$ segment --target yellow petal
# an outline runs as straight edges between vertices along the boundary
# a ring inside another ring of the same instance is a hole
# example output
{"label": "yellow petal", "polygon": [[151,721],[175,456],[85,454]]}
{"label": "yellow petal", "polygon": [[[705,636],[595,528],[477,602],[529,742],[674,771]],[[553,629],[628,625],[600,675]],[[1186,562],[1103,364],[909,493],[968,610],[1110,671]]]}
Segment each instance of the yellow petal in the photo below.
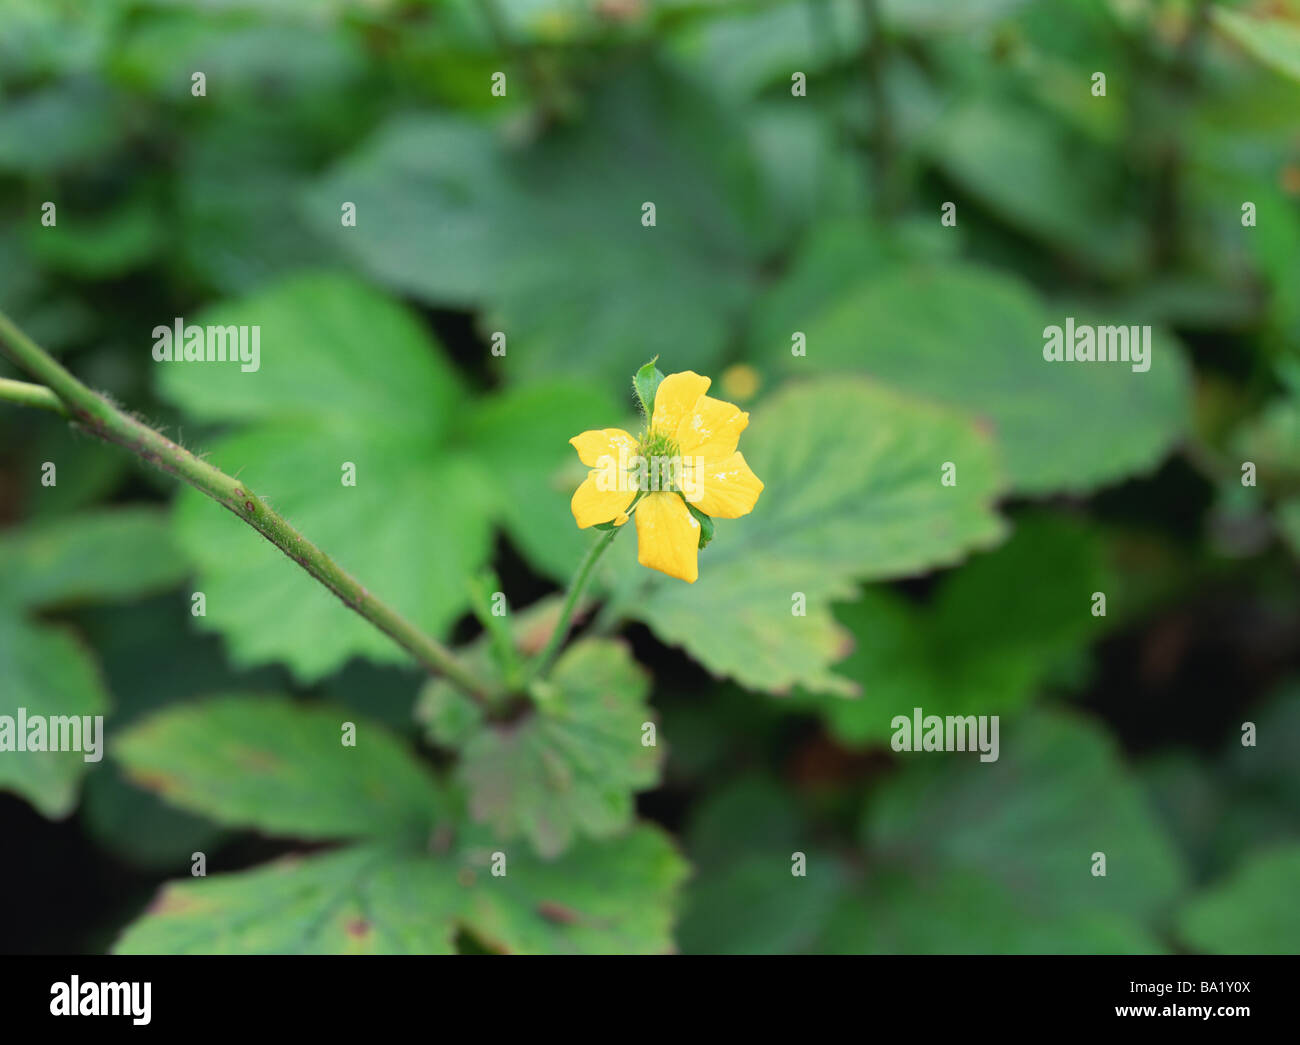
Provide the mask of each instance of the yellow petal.
{"label": "yellow petal", "polygon": [[699,399],[710,388],[710,379],[689,371],[668,375],[660,384],[656,392],[651,426],[652,430],[674,436],[682,421],[691,411]]}
{"label": "yellow petal", "polygon": [[682,420],[676,432],[676,440],[683,456],[698,456],[708,462],[723,460],[735,452],[740,434],[748,425],[749,415],[732,404],[704,395],[699,398],[693,408]]}
{"label": "yellow petal", "polygon": [[645,497],[637,507],[635,514],[638,539],[638,560],[640,564],[692,583],[698,578],[698,561],[699,523],[690,513],[680,496],[675,493],[654,493]]}
{"label": "yellow petal", "polygon": [[593,469],[574,493],[571,503],[571,509],[578,527],[585,528],[602,523],[614,521],[618,526],[627,521],[625,511],[635,495],[635,490],[617,488],[626,485],[602,480],[602,469]]}
{"label": "yellow petal", "polygon": [[609,428],[601,430],[587,430],[569,441],[576,449],[583,464],[590,468],[602,467],[601,457],[619,458],[620,449],[624,449],[628,458],[636,453],[637,442],[628,432],[615,428]]}
{"label": "yellow petal", "polygon": [[701,496],[692,502],[699,511],[716,518],[736,518],[750,513],[765,485],[751,471],[740,451],[721,461],[706,463],[700,480]]}

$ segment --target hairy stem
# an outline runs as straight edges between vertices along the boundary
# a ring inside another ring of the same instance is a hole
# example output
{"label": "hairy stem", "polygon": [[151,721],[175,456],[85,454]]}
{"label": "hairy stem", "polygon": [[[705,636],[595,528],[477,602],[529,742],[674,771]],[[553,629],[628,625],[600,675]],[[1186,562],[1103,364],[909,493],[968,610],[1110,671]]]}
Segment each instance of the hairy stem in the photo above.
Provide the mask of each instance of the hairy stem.
{"label": "hairy stem", "polygon": [[557,623],[542,651],[536,656],[529,680],[545,677],[569,629],[574,611],[595,564],[623,527],[611,527],[589,549],[571,582]]}
{"label": "hairy stem", "polygon": [[477,699],[487,699],[491,692],[464,667],[447,647],[423,632],[376,596],[271,508],[242,481],[232,478],[134,417],[128,415],[103,396],[84,385],[0,312],[0,342],[19,366],[46,384],[46,388],[6,380],[0,391],[1,399],[58,410],[87,432],[119,446],[189,484],[228,509],[269,540],[339,598],[344,604],[384,632],[428,669],[442,674]]}

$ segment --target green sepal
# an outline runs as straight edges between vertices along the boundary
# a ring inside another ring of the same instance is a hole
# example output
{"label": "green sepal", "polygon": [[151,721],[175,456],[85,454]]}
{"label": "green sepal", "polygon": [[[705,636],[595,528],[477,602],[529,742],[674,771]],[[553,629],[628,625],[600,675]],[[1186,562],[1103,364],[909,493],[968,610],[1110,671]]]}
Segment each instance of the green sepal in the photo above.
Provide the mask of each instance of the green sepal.
{"label": "green sepal", "polygon": [[692,516],[699,522],[700,532],[698,548],[704,549],[714,537],[714,524],[712,518],[700,511],[683,498]]}
{"label": "green sepal", "polygon": [[647,421],[653,416],[654,401],[657,390],[664,377],[655,365],[658,359],[657,355],[638,370],[633,379],[634,389],[637,397]]}

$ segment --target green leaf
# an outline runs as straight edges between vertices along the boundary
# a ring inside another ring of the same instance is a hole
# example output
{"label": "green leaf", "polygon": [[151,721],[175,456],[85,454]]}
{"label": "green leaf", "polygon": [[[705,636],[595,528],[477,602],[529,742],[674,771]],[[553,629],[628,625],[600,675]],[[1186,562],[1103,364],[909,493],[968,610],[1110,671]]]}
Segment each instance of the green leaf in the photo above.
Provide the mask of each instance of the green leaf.
{"label": "green leaf", "polygon": [[623,412],[611,391],[582,380],[541,380],[483,400],[466,422],[463,440],[494,485],[497,516],[515,545],[537,569],[558,581],[566,582],[587,549],[588,537],[575,526],[570,504],[573,491],[586,474],[567,440],[587,428],[604,427]]}
{"label": "green leaf", "polygon": [[[110,701],[94,657],[68,629],[29,620],[30,612],[69,604],[125,598],[172,586],[185,574],[185,563],[176,550],[162,514],[152,509],[124,509],[81,514],[0,534],[0,665],[5,668],[6,686],[0,693],[0,715],[16,719],[21,707],[31,716],[103,716]],[[0,753],[0,788],[21,794],[42,814],[53,819],[65,816],[75,807],[82,776],[91,768],[84,751],[12,751]]]}
{"label": "green leaf", "polygon": [[[226,119],[189,132],[183,165],[176,178],[178,236],[173,245],[179,256],[174,264],[218,292],[237,293],[254,291],[301,268],[333,264],[342,259],[325,230],[313,224],[285,203],[298,197],[315,172],[301,155],[297,128],[250,126],[247,121]],[[337,201],[329,225],[338,226],[341,212]]]}
{"label": "green leaf", "polygon": [[[323,420],[311,424],[261,425],[215,443],[209,459],[237,473],[303,533],[386,602],[426,631],[442,634],[469,605],[465,581],[485,565],[491,552],[491,491],[478,464],[464,454],[438,453],[436,444],[408,442],[405,429],[349,434],[342,419],[334,429]],[[383,663],[410,663],[407,655],[370,623],[354,614],[285,555],[199,493],[182,490],[175,513],[176,533],[198,568],[196,587],[207,595],[207,616],[195,619],[199,628],[224,634],[232,663],[242,668],[281,659],[303,683],[321,679],[358,654]],[[356,464],[357,487],[341,486],[341,463]],[[456,510],[446,510],[452,495]]]}
{"label": "green leaf", "polygon": [[253,870],[168,883],[154,900],[147,913],[129,927],[113,948],[117,954],[232,954],[455,953],[456,914],[464,903],[454,872],[430,860],[423,861],[379,847],[358,847],[321,855],[285,858]]}
{"label": "green leaf", "polygon": [[[25,708],[28,716],[102,716],[107,712],[108,698],[91,654],[68,632],[60,628],[30,624],[0,604],[0,664],[5,666],[5,687],[0,696],[0,715],[16,719],[20,708]],[[10,751],[0,752],[0,790],[14,791],[28,800],[43,815],[54,820],[66,816],[75,808],[81,777],[91,768],[84,751]]]}
{"label": "green leaf", "polygon": [[[1124,197],[1124,184],[1118,179],[1123,161],[1097,141],[1083,138],[1039,108],[998,98],[976,97],[952,107],[928,135],[928,153],[943,173],[1005,221],[1074,260],[1113,276],[1130,275],[1139,270],[1144,245],[1143,230],[1134,210],[1117,205]],[[1079,90],[1087,91],[1086,73]]]}
{"label": "green leaf", "polygon": [[[422,690],[416,709],[416,717],[425,724],[429,739],[440,746],[458,748],[479,734],[484,727],[485,714],[482,705],[445,680],[437,678],[430,681]],[[483,657],[462,656],[462,661],[471,667],[483,663]],[[480,646],[478,651],[483,652],[488,647]]]}
{"label": "green leaf", "polygon": [[879,874],[861,897],[848,898],[834,909],[816,950],[820,953],[1031,954],[1158,954],[1167,951],[1152,928],[1130,918],[1104,910],[1042,910],[1021,903],[1012,890],[984,875],[953,868],[928,873],[886,871]]}
{"label": "green leaf", "polygon": [[[1031,494],[1086,490],[1156,465],[1189,423],[1189,399],[1186,366],[1176,342],[1153,329],[1150,371],[1135,373],[1127,363],[1054,363],[1043,360],[1044,328],[1072,315],[1083,325],[1089,317],[1068,306],[1046,307],[1028,286],[1009,276],[966,264],[906,268],[860,283],[828,304],[809,312],[767,317],[761,330],[806,332],[807,357],[791,357],[788,332],[759,347],[787,373],[860,372],[906,392],[968,411],[995,434],[1014,489]],[[1122,323],[1118,316],[1101,321]]]}
{"label": "green leaf", "polygon": [[798,70],[811,77],[844,56],[856,53],[863,43],[864,31],[860,10],[852,0],[828,0],[819,9],[815,18],[800,4],[732,5],[710,11],[707,17],[686,21],[671,37],[677,51],[713,89],[730,96],[749,97],[778,83],[789,93],[791,72]]}
{"label": "green leaf", "polygon": [[5,70],[6,80],[14,82],[35,81],[72,74],[83,74],[96,56],[110,50],[121,23],[132,16],[128,6],[115,3],[97,5],[92,9],[76,9],[37,0],[11,0],[6,4],[4,33],[0,35],[0,67]]}
{"label": "green leaf", "polygon": [[0,114],[0,172],[34,176],[47,176],[81,165],[90,165],[103,160],[117,143],[120,121],[118,117],[119,103],[107,85],[93,77],[81,76],[14,98],[7,98]]}
{"label": "green leaf", "polygon": [[637,825],[629,834],[600,842],[581,840],[561,857],[550,861],[533,857],[526,849],[510,856],[510,871],[497,891],[490,888],[490,877],[476,895],[467,928],[493,949],[516,953],[665,953],[674,949],[671,932],[677,891],[687,874],[687,866],[664,831],[648,825]]}
{"label": "green leaf", "polygon": [[491,875],[492,849],[473,845],[445,854],[417,854],[372,845],[303,858],[290,858],[251,871],[167,884],[147,913],[127,930],[114,949],[116,953],[454,953],[457,934],[463,930],[495,950],[518,953],[661,953],[671,950],[672,900],[686,868],[664,833],[644,825],[621,839],[577,846],[565,859],[544,864],[522,853],[508,855],[505,876]]}
{"label": "green leaf", "polygon": [[[192,630],[191,601],[187,594],[171,594],[127,606],[101,607],[78,613],[78,624],[98,656],[108,689],[114,696],[112,713],[107,722],[108,736],[116,738],[127,725],[160,708],[217,693],[277,691],[288,683],[283,671],[235,672],[226,664],[219,639]],[[187,868],[195,851],[214,852],[231,832],[210,820],[186,813],[127,781],[120,765],[109,757],[88,776],[79,814],[87,835],[119,861],[157,873]],[[372,709],[386,697],[373,685],[364,685],[364,705]],[[406,680],[402,720],[409,712],[409,684]]]}
{"label": "green leaf", "polygon": [[[58,469],[56,486],[42,486],[42,471],[36,468],[23,469],[21,497],[28,526],[61,520],[109,499],[128,476],[142,474],[132,459],[121,447],[95,439],[71,437],[68,424],[64,419],[51,416],[22,419],[31,440],[29,446],[34,460],[55,462]],[[168,535],[168,545],[175,545]]]}
{"label": "green leaf", "polygon": [[138,507],[87,512],[7,532],[0,539],[0,574],[5,583],[0,602],[46,607],[54,605],[126,598],[171,587],[182,579],[187,567],[170,532],[165,514],[154,509]]}
{"label": "green leaf", "polygon": [[80,815],[87,834],[117,860],[154,871],[170,871],[189,864],[194,852],[210,851],[222,843],[225,832],[212,822],[183,812],[152,794],[131,785],[116,765],[105,763],[87,778]]}
{"label": "green leaf", "polygon": [[634,376],[634,389],[642,410],[642,414],[647,420],[653,416],[655,396],[658,388],[665,375],[660,372],[655,365],[656,360],[651,360],[639,369]]}
{"label": "green leaf", "polygon": [[[695,368],[703,371],[721,359],[732,322],[740,318],[755,288],[760,243],[754,230],[765,230],[752,158],[729,113],[718,111],[694,83],[656,70],[633,66],[586,91],[584,121],[523,145],[509,145],[488,126],[445,116],[396,117],[316,184],[305,202],[315,227],[332,228],[340,246],[371,274],[399,291],[438,305],[475,306],[485,313],[484,329],[507,333],[509,350],[501,363],[512,378],[526,381],[541,373],[572,373],[620,383],[651,355],[677,355],[689,343]],[[344,199],[356,202],[361,219],[356,228],[339,229],[338,205]],[[642,225],[643,203],[656,205],[656,226]],[[411,228],[436,229],[436,236],[412,237]]]}
{"label": "green leaf", "polygon": [[1268,487],[1285,491],[1300,490],[1300,393],[1292,393],[1270,402],[1233,434],[1232,449],[1241,461],[1249,461],[1257,465],[1260,482]]}
{"label": "green leaf", "polygon": [[[250,827],[295,838],[322,839],[428,834],[446,808],[439,788],[403,745],[384,729],[339,708],[298,706],[280,696],[225,696],[164,710],[131,727],[116,743],[112,752],[131,780],[181,808],[232,826]],[[343,746],[345,722],[355,724],[355,746]]]}
{"label": "green leaf", "polygon": [[[1035,715],[1001,731],[999,761],[982,764],[975,755],[913,754],[902,756],[911,766],[873,798],[863,827],[867,850],[889,856],[899,877],[882,877],[878,888],[869,887],[865,904],[875,926],[866,941],[838,940],[852,949],[910,950],[913,939],[926,949],[1015,951],[1116,949],[1146,951],[1157,947],[1150,934],[1184,887],[1186,871],[1152,815],[1140,787],[1127,775],[1110,739],[1094,726],[1072,717]],[[944,918],[944,909],[959,910],[963,900],[980,900],[980,919]],[[1091,872],[1094,851],[1106,854],[1107,876],[1095,878]],[[1050,926],[1057,928],[1058,942],[1050,943]],[[924,867],[926,874],[903,873]]]}
{"label": "green leaf", "polygon": [[1262,707],[1251,709],[1249,721],[1254,728],[1254,745],[1243,745],[1243,723],[1229,725],[1221,754],[1212,760],[1179,750],[1163,752],[1143,767],[1146,784],[1160,812],[1188,856],[1199,881],[1214,879],[1240,863],[1244,853],[1293,841],[1295,834],[1295,810],[1300,807],[1300,780],[1293,769],[1300,763],[1300,686],[1293,682]]}
{"label": "green leaf", "polygon": [[[494,519],[550,574],[571,570],[582,548],[567,502],[572,491],[561,471],[573,456],[565,440],[611,412],[611,399],[581,386],[543,385],[476,403],[410,312],[363,285],[339,276],[312,274],[285,281],[256,296],[219,307],[201,318],[204,324],[261,325],[261,367],[253,373],[222,363],[161,364],[161,391],[188,412],[206,420],[239,422],[243,427],[211,447],[212,463],[242,477],[305,535],[415,624],[440,635],[468,608],[468,583],[489,560]],[[176,532],[200,569],[197,587],[207,595],[208,612],[198,626],[223,633],[239,666],[284,659],[300,680],[314,681],[336,670],[355,654],[401,664],[408,658],[387,637],[355,615],[284,555],[196,492],[182,491],[176,511]],[[356,487],[342,486],[341,467],[348,461],[356,466]]]}
{"label": "green leaf", "polygon": [[336,19],[315,17],[319,12],[297,14],[286,10],[287,4],[277,4],[278,11],[258,22],[250,23],[212,18],[175,17],[140,20],[124,37],[112,58],[114,71],[125,80],[156,93],[171,94],[182,83],[188,92],[192,71],[204,70],[211,85],[207,105],[224,107],[237,118],[252,119],[267,91],[274,89],[279,108],[290,108],[298,120],[305,123],[309,115],[296,109],[316,97],[359,88],[358,80],[365,74],[359,39],[340,33]]}
{"label": "green leaf", "polygon": [[1277,511],[1277,520],[1283,536],[1295,556],[1300,559],[1300,497],[1294,497],[1279,505]]}
{"label": "green leaf", "polygon": [[[852,693],[853,686],[828,668],[848,652],[848,635],[832,618],[830,602],[855,597],[858,581],[904,576],[954,562],[971,550],[997,542],[1003,527],[992,505],[1000,484],[989,439],[960,416],[858,379],[808,381],[786,388],[757,409],[739,447],[765,487],[752,514],[738,520],[721,520],[716,539],[700,557],[700,577],[692,586],[665,578],[646,578],[653,586],[626,611],[649,625],[663,641],[682,646],[705,667],[760,691],[783,692],[798,684],[819,692]],[[608,557],[618,570],[638,570],[634,540]],[[940,484],[944,462],[957,464],[957,486]],[[797,615],[799,595],[806,599],[806,615]]]}
{"label": "green leaf", "polygon": [[767,290],[753,312],[749,340],[755,362],[768,362],[775,371],[801,374],[808,357],[793,357],[794,333],[806,333],[805,319],[823,315],[868,280],[893,271],[901,261],[893,256],[895,244],[879,230],[863,222],[836,220],[812,224],[786,270]]}
{"label": "green leaf", "polygon": [[449,431],[464,390],[454,370],[409,311],[356,280],[340,275],[313,272],[296,275],[254,295],[212,307],[190,322],[198,326],[258,325],[261,347],[258,370],[246,373],[240,363],[158,363],[159,391],[197,421],[238,422],[328,419],[354,433],[380,424],[396,436],[409,431],[412,438],[434,439]]}
{"label": "green leaf", "polygon": [[1180,936],[1198,950],[1220,954],[1294,954],[1300,951],[1300,914],[1294,902],[1296,882],[1300,879],[1300,844],[1291,844],[1252,854],[1231,875],[1197,895],[1179,915]]}
{"label": "green leaf", "polygon": [[[987,870],[1042,903],[1071,900],[1083,906],[1101,906],[1136,915],[1164,911],[1183,882],[1182,870],[1163,834],[1154,827],[1141,789],[1128,775],[1112,738],[1082,717],[1057,713],[1033,713],[1001,733],[999,760],[982,764],[977,756],[912,754],[901,756],[914,767],[875,795],[863,826],[868,846],[902,852],[922,839],[933,855]],[[1006,845],[1008,839],[1032,823],[1043,829],[1028,848]],[[1094,878],[1089,871],[1092,849],[1107,852],[1108,879]]]}
{"label": "green leaf", "polygon": [[1211,10],[1216,27],[1264,65],[1293,80],[1300,80],[1300,24],[1280,17],[1271,18],[1254,16],[1215,5]]}
{"label": "green leaf", "polygon": [[1033,698],[1052,668],[1062,666],[1102,629],[1107,619],[1092,616],[1092,592],[1111,592],[1098,538],[1080,523],[1061,517],[1031,515],[1019,521],[1012,539],[1001,548],[977,557],[944,579],[926,606],[917,607],[889,589],[868,589],[858,602],[839,608],[837,618],[853,633],[854,651],[835,670],[861,685],[861,695],[854,699],[831,696],[808,698],[825,713],[836,734],[848,742],[885,741],[891,734],[894,715],[910,716],[915,706],[937,715],[1009,714]]}
{"label": "green leaf", "polygon": [[[1300,389],[1289,387],[1286,394],[1267,403],[1264,408],[1246,420],[1232,435],[1230,442],[1231,452],[1240,462],[1251,462],[1257,467],[1259,485],[1275,499],[1274,518],[1281,538],[1296,556],[1300,556]],[[1296,378],[1285,366],[1278,367],[1283,380],[1290,385]],[[1234,482],[1233,493],[1239,491]]]}
{"label": "green leaf", "polygon": [[[694,812],[686,838],[687,850],[699,871],[686,890],[678,939],[684,953],[799,954],[812,949],[828,918],[851,884],[846,863],[813,840],[792,795],[770,780],[748,776],[711,792]],[[798,879],[791,874],[793,853],[802,852],[807,860],[807,876]]]}
{"label": "green leaf", "polygon": [[553,697],[521,719],[501,724],[485,723],[471,733],[464,722],[467,711],[441,680],[427,686],[422,702],[422,715],[428,717],[434,740],[462,745],[456,773],[468,792],[470,814],[477,820],[489,824],[502,839],[526,836],[540,855],[552,856],[567,849],[579,834],[602,839],[623,830],[634,816],[634,793],[657,784],[663,748],[642,745],[643,723],[656,721],[646,705],[648,679],[623,643],[593,639],[578,642],[564,652],[548,681]]}
{"label": "green leaf", "polygon": [[974,0],[955,6],[944,0],[881,0],[881,14],[889,24],[903,30],[915,33],[932,33],[940,31],[969,31],[999,20],[1026,4],[1027,0]]}
{"label": "green leaf", "polygon": [[[876,786],[867,803],[858,850],[848,852],[796,806],[787,789],[748,783],[715,794],[697,813],[688,833],[688,850],[701,867],[688,892],[680,935],[685,951],[734,952],[803,951],[857,953],[1149,953],[1164,950],[1157,935],[1186,881],[1183,867],[1104,733],[1074,717],[1035,714],[1001,731],[1000,760],[986,764],[969,754],[919,753],[900,755],[901,767]],[[1093,877],[1092,853],[1106,853],[1107,876]],[[807,856],[805,877],[790,874],[794,852]]]}
{"label": "green leaf", "polygon": [[1253,712],[1250,720],[1257,726],[1254,746],[1244,746],[1241,725],[1230,727],[1224,746],[1222,761],[1229,774],[1226,788],[1234,791],[1234,803],[1240,810],[1254,800],[1267,800],[1280,812],[1291,813],[1300,803],[1300,777],[1293,771],[1300,762],[1300,681],[1293,679],[1277,692],[1268,703]]}
{"label": "green leaf", "polygon": [[31,230],[30,242],[33,255],[51,268],[81,279],[111,279],[141,266],[156,254],[167,233],[162,208],[147,196],[139,195],[97,215],[81,217],[76,221]]}

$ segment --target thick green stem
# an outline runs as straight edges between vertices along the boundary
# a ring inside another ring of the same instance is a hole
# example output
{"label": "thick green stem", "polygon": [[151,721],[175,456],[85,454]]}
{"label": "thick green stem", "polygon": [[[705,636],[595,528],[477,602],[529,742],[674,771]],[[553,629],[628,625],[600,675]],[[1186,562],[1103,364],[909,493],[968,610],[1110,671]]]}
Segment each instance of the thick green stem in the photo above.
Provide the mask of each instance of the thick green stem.
{"label": "thick green stem", "polygon": [[[49,387],[45,390],[62,402],[66,415],[82,429],[126,450],[195,487],[252,526],[352,609],[388,635],[429,670],[440,673],[477,698],[487,700],[491,692],[465,668],[448,648],[424,633],[377,597],[271,508],[242,481],[232,478],[112,404],[109,400],[85,386],[27,336],[4,313],[0,311],[0,338],[17,364]],[[23,402],[49,407],[48,398],[23,391]]]}
{"label": "thick green stem", "polygon": [[544,648],[535,659],[529,680],[545,677],[558,651],[568,632],[574,611],[596,563],[622,527],[613,527],[605,532],[589,549],[572,580],[558,620]]}

